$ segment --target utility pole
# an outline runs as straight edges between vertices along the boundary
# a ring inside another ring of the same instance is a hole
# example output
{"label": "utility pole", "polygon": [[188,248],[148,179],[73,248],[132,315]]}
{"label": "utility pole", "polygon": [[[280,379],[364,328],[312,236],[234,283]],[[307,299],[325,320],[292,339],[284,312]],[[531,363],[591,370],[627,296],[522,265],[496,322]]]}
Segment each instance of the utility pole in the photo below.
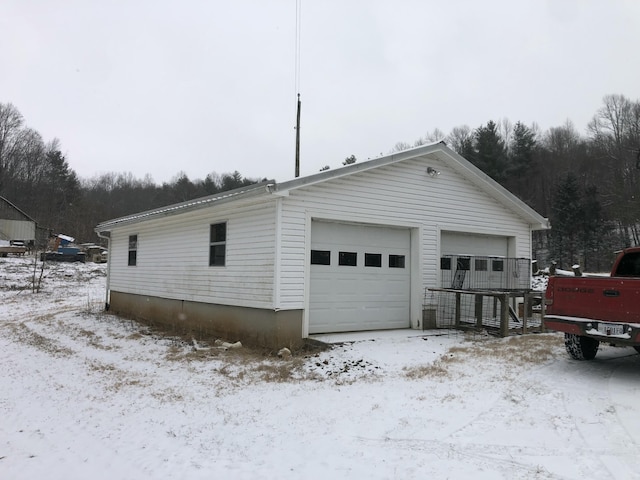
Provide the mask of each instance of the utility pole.
{"label": "utility pole", "polygon": [[297,109],[296,132],[296,136],[295,159],[295,178],[298,178],[300,174],[300,160],[299,156],[300,152],[300,124],[301,104],[300,95],[298,92],[297,97],[298,97],[297,104]]}

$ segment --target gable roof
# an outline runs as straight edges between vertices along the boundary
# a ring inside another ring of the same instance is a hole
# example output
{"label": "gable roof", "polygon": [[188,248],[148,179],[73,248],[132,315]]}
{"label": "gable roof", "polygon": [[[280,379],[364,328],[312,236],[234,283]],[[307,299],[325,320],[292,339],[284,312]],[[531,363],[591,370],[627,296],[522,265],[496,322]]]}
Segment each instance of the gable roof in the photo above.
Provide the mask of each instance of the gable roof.
{"label": "gable roof", "polygon": [[30,221],[36,223],[36,221],[31,217],[15,205],[5,198],[1,196],[0,197],[0,201],[5,203],[9,208],[19,213],[26,221]]}
{"label": "gable roof", "polygon": [[360,163],[356,163],[334,170],[329,170],[305,177],[300,178],[281,183],[275,187],[275,191],[286,195],[287,191],[322,182],[331,179],[336,178],[411,159],[437,160],[442,162],[490,196],[525,220],[531,225],[534,230],[550,229],[549,221],[477,167],[447,146],[445,142],[442,141],[405,150]]}
{"label": "gable roof", "polygon": [[342,177],[411,159],[436,160],[442,162],[500,203],[506,208],[513,211],[531,225],[532,230],[550,229],[548,221],[525,203],[475,166],[447,146],[444,142],[436,142],[369,160],[283,182],[279,184],[272,180],[229,191],[131,215],[100,223],[95,230],[100,233],[108,231],[117,226],[135,223],[160,216],[172,215],[258,195],[264,196],[277,195],[286,196],[290,191]]}
{"label": "gable roof", "polygon": [[139,223],[146,220],[159,217],[179,214],[235,200],[241,198],[245,198],[262,194],[268,195],[272,187],[275,183],[274,179],[231,190],[208,196],[203,197],[146,211],[102,222],[96,226],[95,231],[99,233],[108,231],[117,226]]}

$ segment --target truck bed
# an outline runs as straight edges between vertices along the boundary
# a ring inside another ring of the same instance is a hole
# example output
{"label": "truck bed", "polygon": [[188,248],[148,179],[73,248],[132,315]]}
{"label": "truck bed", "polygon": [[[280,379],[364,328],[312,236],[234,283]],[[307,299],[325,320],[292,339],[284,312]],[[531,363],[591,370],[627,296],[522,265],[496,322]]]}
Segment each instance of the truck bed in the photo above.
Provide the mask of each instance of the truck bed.
{"label": "truck bed", "polygon": [[575,317],[613,322],[619,322],[640,323],[640,278],[626,277],[550,277],[547,289],[547,313],[548,317],[559,316]]}

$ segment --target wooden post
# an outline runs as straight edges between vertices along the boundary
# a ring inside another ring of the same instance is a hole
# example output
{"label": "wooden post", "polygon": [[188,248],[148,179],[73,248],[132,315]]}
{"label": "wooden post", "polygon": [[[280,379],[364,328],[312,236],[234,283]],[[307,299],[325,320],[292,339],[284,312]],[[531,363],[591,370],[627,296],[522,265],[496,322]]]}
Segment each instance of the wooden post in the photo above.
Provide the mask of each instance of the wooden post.
{"label": "wooden post", "polygon": [[501,294],[498,297],[501,305],[500,332],[501,337],[507,337],[509,334],[509,311],[508,294]]}
{"label": "wooden post", "polygon": [[530,299],[530,294],[528,293],[524,293],[523,302],[522,334],[526,334],[527,332],[527,321],[531,302]]}
{"label": "wooden post", "polygon": [[461,307],[461,295],[460,293],[456,293],[455,304],[455,327],[458,328],[460,327],[461,311],[460,313]]}
{"label": "wooden post", "polygon": [[479,294],[475,294],[475,307],[476,327],[479,329],[483,328],[482,327],[483,301],[483,295]]}
{"label": "wooden post", "polygon": [[541,297],[541,309],[540,313],[541,317],[541,323],[540,330],[541,328],[541,333],[545,333],[546,332],[545,319],[546,303],[545,305],[546,297],[545,292],[542,292]]}

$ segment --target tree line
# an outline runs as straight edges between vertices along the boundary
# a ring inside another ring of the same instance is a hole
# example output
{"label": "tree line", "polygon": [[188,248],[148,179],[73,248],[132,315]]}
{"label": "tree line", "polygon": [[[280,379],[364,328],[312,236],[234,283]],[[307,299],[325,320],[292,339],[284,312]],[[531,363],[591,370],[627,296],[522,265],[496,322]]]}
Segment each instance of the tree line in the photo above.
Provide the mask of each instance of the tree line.
{"label": "tree line", "polygon": [[576,263],[591,271],[606,269],[611,265],[615,251],[629,246],[640,245],[640,100],[633,101],[620,94],[604,96],[602,106],[597,110],[588,125],[585,134],[581,135],[570,120],[559,126],[543,131],[535,124],[531,125],[506,120],[490,121],[474,129],[465,125],[456,127],[447,135],[436,129],[411,144],[400,142],[394,147],[395,151],[441,140],[544,216],[549,218],[552,227],[550,231],[534,232],[534,257],[544,263],[554,261],[562,268],[569,268]]}
{"label": "tree line", "polygon": [[[513,123],[506,119],[488,122],[475,128],[464,125],[453,128],[447,135],[436,129],[412,143],[398,142],[391,152],[441,140],[552,222],[552,230],[534,234],[534,257],[542,262],[557,261],[559,266],[566,268],[577,262],[586,270],[604,269],[611,263],[613,251],[640,243],[640,102],[616,94],[604,96],[602,105],[595,113],[584,134],[579,133],[570,120],[559,126],[543,131],[535,124]],[[23,117],[14,105],[0,103],[0,194],[29,214],[40,224],[56,232],[65,232],[83,241],[97,241],[93,228],[102,221],[255,183],[257,179],[245,178],[237,171],[220,175],[212,171],[204,180],[192,180],[182,171],[168,183],[156,184],[149,175],[139,180],[130,173],[108,173],[89,179],[79,178],[62,153],[59,139],[46,142],[38,132],[26,126]],[[352,154],[342,162],[345,166],[357,160]]]}
{"label": "tree line", "polygon": [[148,174],[142,180],[129,173],[107,173],[88,179],[79,178],[62,153],[60,141],[55,139],[46,143],[39,133],[25,125],[24,118],[14,105],[0,103],[0,194],[36,220],[38,224],[54,233],[67,233],[82,242],[98,242],[94,227],[101,221],[221,192],[256,183],[257,179],[245,178],[238,172],[219,174],[212,172],[203,179],[190,180],[184,172],[180,172],[170,181],[157,185]]}

